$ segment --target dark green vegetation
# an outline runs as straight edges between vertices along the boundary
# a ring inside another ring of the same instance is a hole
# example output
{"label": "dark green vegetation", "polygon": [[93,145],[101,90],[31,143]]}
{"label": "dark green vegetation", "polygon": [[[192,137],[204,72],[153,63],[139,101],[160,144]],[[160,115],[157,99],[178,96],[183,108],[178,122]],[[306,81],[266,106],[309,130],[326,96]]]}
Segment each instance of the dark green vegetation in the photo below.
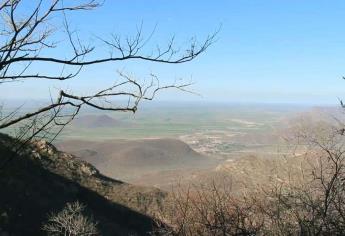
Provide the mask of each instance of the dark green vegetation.
{"label": "dark green vegetation", "polygon": [[144,235],[153,229],[154,222],[147,214],[157,209],[165,197],[164,193],[156,189],[133,186],[120,181],[114,180],[102,175],[92,165],[80,160],[72,155],[60,152],[53,146],[43,141],[34,142],[21,151],[19,155],[12,152],[12,145],[15,140],[5,135],[0,135],[0,156],[2,161],[9,157],[15,157],[6,167],[0,170],[0,184],[1,188],[0,203],[0,231],[9,232],[13,235],[45,235],[41,230],[42,223],[47,220],[47,214],[52,211],[60,211],[66,204],[77,200],[86,205],[95,217],[95,220],[99,222],[98,227],[102,235],[124,235],[133,234]]}

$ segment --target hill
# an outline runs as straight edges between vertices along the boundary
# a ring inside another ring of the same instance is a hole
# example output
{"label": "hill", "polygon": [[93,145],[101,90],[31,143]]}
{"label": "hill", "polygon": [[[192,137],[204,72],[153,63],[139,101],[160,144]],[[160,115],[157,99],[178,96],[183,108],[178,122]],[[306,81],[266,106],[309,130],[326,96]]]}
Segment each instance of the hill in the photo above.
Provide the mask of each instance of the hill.
{"label": "hill", "polygon": [[78,140],[72,140],[59,143],[58,146],[65,151],[79,156],[83,159],[95,165],[103,173],[111,177],[124,179],[128,181],[138,178],[142,176],[156,172],[186,169],[196,169],[205,168],[215,164],[215,160],[197,153],[185,143],[179,140],[165,138],[163,139],[151,139],[129,140],[111,140],[99,142],[84,141]]}
{"label": "hill", "polygon": [[84,128],[103,128],[117,126],[122,125],[122,122],[119,121],[107,115],[85,115],[83,116],[77,117],[74,121],[73,119],[72,125],[77,127]]}
{"label": "hill", "polygon": [[0,134],[0,165],[4,162],[7,157],[13,158],[11,162],[0,170],[0,184],[1,188],[0,201],[0,231],[8,232],[12,235],[44,235],[41,230],[42,222],[46,221],[48,212],[61,210],[67,202],[79,201],[85,204],[94,215],[102,235],[147,235],[154,225],[153,220],[147,215],[157,208],[166,195],[158,189],[135,186],[117,180],[111,179],[103,175],[92,165],[70,154],[58,151],[55,147],[43,141],[39,141],[32,143],[26,147],[18,154],[12,151],[13,143],[17,141],[8,136]]}

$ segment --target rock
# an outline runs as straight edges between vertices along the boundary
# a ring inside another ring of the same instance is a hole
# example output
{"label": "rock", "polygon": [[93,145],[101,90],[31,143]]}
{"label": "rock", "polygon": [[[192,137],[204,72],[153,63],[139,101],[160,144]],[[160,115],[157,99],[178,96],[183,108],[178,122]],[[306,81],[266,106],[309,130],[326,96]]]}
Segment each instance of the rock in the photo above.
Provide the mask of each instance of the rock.
{"label": "rock", "polygon": [[36,141],[34,144],[38,150],[38,151],[45,152],[49,155],[52,155],[57,152],[56,148],[45,140],[39,140],[41,141]]}
{"label": "rock", "polygon": [[90,176],[96,174],[97,174],[97,170],[91,166],[84,163],[82,163],[80,167],[80,170],[85,174],[88,176]]}
{"label": "rock", "polygon": [[32,155],[34,158],[41,159],[41,155],[37,152],[33,150],[32,153]]}

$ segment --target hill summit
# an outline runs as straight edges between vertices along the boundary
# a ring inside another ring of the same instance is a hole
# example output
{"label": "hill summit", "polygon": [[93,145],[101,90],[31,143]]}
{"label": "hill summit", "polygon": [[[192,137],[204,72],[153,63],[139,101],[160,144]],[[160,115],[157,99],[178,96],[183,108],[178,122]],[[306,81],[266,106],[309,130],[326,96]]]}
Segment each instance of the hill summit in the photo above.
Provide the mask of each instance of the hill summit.
{"label": "hill summit", "polygon": [[85,115],[83,116],[77,117],[72,123],[73,126],[84,128],[103,128],[108,127],[117,126],[122,124],[123,123],[107,115]]}
{"label": "hill summit", "polygon": [[85,160],[91,163],[101,170],[101,172],[106,174],[114,178],[121,178],[127,181],[139,178],[146,174],[151,174],[157,172],[175,170],[182,170],[207,167],[214,164],[215,160],[206,156],[201,155],[192,149],[189,145],[178,139],[166,138],[159,138],[155,139],[117,140],[94,141],[72,140],[64,141],[59,143],[58,147],[67,152],[76,155]]}

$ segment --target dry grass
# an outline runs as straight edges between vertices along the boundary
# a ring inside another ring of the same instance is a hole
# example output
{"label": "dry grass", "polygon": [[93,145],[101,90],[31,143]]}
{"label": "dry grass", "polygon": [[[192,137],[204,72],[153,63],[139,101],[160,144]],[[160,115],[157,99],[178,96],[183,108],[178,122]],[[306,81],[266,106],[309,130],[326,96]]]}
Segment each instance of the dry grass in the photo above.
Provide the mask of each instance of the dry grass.
{"label": "dry grass", "polygon": [[230,162],[218,169],[218,177],[186,188],[177,188],[171,196],[170,204],[158,215],[159,219],[167,223],[171,227],[162,227],[159,232],[168,235],[323,235],[342,235],[345,230],[345,157],[344,136],[339,133],[337,127],[318,122],[320,123],[298,123],[288,135],[287,139],[293,147],[299,147],[303,144],[303,149],[299,148],[297,156],[296,148],[291,148],[291,155],[286,155],[276,159],[268,158],[249,157]]}

